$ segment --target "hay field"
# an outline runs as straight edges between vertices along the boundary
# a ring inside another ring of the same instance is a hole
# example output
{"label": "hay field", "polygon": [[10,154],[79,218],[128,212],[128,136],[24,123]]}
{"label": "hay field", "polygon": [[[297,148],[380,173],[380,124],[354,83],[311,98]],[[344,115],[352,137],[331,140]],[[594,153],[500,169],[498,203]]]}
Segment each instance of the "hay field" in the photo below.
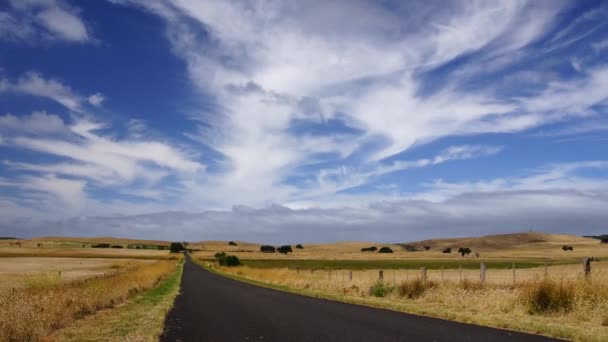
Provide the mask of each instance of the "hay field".
{"label": "hay field", "polygon": [[33,257],[15,257],[13,258],[0,258],[0,293],[14,289],[20,289],[38,280],[44,279],[58,283],[67,283],[88,278],[116,272],[133,266],[147,264],[154,262],[153,260],[127,259],[73,258],[55,258],[51,257],[47,258]]}
{"label": "hay field", "polygon": [[24,288],[9,292],[0,293],[0,341],[36,341],[85,317],[104,309],[108,309],[127,300],[148,289],[153,288],[159,284],[170,274],[175,271],[181,262],[165,260],[160,261],[131,263],[113,272],[72,282],[66,284],[57,281],[55,277],[47,276],[41,276],[34,278]]}
{"label": "hay field", "polygon": [[[260,244],[247,243],[236,241],[239,246],[229,246],[227,241],[203,241],[189,244],[188,248],[195,249],[194,255],[199,258],[211,259],[216,252],[225,252],[243,259],[314,260],[444,260],[457,261],[461,260],[480,261],[535,261],[541,263],[555,261],[577,262],[586,256],[592,256],[600,258],[608,258],[608,244],[603,244],[596,239],[567,235],[561,235],[538,233],[527,233],[496,235],[474,238],[440,239],[404,243],[400,244],[386,244],[366,242],[338,242],[330,244],[304,244],[304,249],[297,249],[292,244],[293,252],[287,255],[276,253],[263,253],[259,251]],[[392,248],[395,253],[387,254],[360,252],[361,248],[372,246],[387,246]],[[472,254],[463,258],[457,253],[458,247],[468,247],[474,250]],[[574,247],[573,251],[566,252],[561,249],[564,244]],[[413,252],[407,251],[405,246],[410,246],[420,250]],[[446,254],[441,252],[446,248],[452,248],[452,253]],[[430,250],[424,251],[422,246],[429,246]],[[475,253],[479,253],[480,257],[476,258]]]}

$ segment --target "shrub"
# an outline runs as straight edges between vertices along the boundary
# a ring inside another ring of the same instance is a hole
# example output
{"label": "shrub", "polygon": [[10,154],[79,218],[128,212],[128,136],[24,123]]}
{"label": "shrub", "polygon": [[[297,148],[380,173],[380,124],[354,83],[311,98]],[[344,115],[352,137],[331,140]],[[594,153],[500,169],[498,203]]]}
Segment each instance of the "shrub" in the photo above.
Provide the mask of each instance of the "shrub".
{"label": "shrub", "polygon": [[416,246],[409,245],[401,245],[401,247],[405,249],[408,252],[415,252],[419,250],[415,247]]}
{"label": "shrub", "polygon": [[460,253],[464,258],[464,256],[469,254],[473,251],[471,249],[467,247],[465,248],[461,248],[463,247],[459,248],[458,253]]}
{"label": "shrub", "polygon": [[304,248],[301,244],[297,244],[296,247],[296,249],[303,249]]}
{"label": "shrub", "polygon": [[275,247],[267,245],[263,245],[260,247],[260,251],[264,253],[275,253]]}
{"label": "shrub", "polygon": [[438,285],[434,282],[430,281],[423,282],[421,278],[415,278],[417,279],[402,282],[398,287],[398,292],[401,297],[406,297],[410,299],[415,299],[420,297],[424,294],[427,289],[434,288]]}
{"label": "shrub", "polygon": [[565,251],[573,251],[573,247],[568,245],[563,245],[562,248]]}
{"label": "shrub", "polygon": [[111,248],[123,248],[123,246],[121,245],[112,245]]}
{"label": "shrub", "polygon": [[101,243],[99,244],[95,244],[90,247],[94,248],[110,248],[110,244],[108,243]]}
{"label": "shrub", "polygon": [[[180,242],[172,242],[170,245],[170,252],[173,253],[177,253],[181,252],[185,249],[182,243]],[[165,246],[158,246],[159,248],[160,249]]]}
{"label": "shrub", "polygon": [[544,279],[530,284],[523,290],[523,299],[528,308],[528,313],[533,314],[560,313],[567,313],[572,309],[575,297],[575,289],[573,284],[562,280],[558,282],[548,279]]}
{"label": "shrub", "polygon": [[293,253],[293,251],[290,245],[285,245],[280,247],[276,250],[280,253],[284,254]]}
{"label": "shrub", "polygon": [[451,251],[451,248],[446,248],[441,252],[443,253],[447,253],[445,254],[451,253],[452,249]]}
{"label": "shrub", "polygon": [[380,280],[379,280],[371,286],[369,292],[369,294],[375,297],[384,297],[389,294],[394,290],[394,286],[391,285]]}
{"label": "shrub", "polygon": [[238,244],[237,243],[233,241],[229,241],[228,245],[233,246],[238,246]]}
{"label": "shrub", "polygon": [[601,241],[601,243],[605,243],[608,244],[608,238],[602,238]]}
{"label": "shrub", "polygon": [[377,247],[373,246],[371,247],[363,248],[362,247],[361,252],[375,252],[377,249]]}
{"label": "shrub", "polygon": [[425,246],[423,247],[425,251],[427,251],[431,249],[431,246]]}
{"label": "shrub", "polygon": [[233,255],[228,255],[224,257],[220,263],[220,265],[231,267],[239,266],[242,264],[241,263],[238,257]]}
{"label": "shrub", "polygon": [[393,250],[389,247],[383,247],[377,252],[380,253],[393,253]]}
{"label": "shrub", "polygon": [[214,256],[214,257],[218,262],[225,257],[226,257],[226,253],[222,252],[218,253],[217,252]]}

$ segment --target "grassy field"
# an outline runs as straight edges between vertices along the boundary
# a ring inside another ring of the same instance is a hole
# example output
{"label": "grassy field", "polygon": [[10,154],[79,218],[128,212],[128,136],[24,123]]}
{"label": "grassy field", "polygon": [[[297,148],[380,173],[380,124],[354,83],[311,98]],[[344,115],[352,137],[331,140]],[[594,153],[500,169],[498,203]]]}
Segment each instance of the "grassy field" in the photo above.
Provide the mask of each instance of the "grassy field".
{"label": "grassy field", "polygon": [[165,317],[172,306],[175,298],[179,291],[182,269],[181,265],[156,287],[112,309],[102,311],[96,314],[75,322],[67,327],[56,332],[44,340],[46,341],[98,341],[102,335],[104,341],[157,341],[163,329]]}
{"label": "grassy field", "polygon": [[466,270],[461,282],[458,269],[445,270],[443,282],[439,270],[429,274],[426,282],[421,281],[419,272],[399,273],[394,279],[391,272],[385,272],[383,281],[378,281],[378,270],[354,271],[353,280],[349,280],[350,270],[318,271],[298,271],[284,268],[278,269],[239,267],[221,267],[201,260],[197,261],[214,271],[245,281],[286,291],[323,298],[379,307],[471,323],[530,332],[561,338],[583,341],[608,341],[608,262],[594,263],[591,279],[581,277],[582,269],[580,265],[549,266],[546,277],[544,267],[519,270],[515,284],[509,270],[489,270],[486,283],[480,284],[479,271]]}
{"label": "grassy field", "polygon": [[132,268],[133,266],[147,264],[154,262],[154,260],[124,259],[109,258],[111,259],[93,258],[58,258],[50,257],[46,258],[34,257],[12,257],[10,258],[0,258],[0,293],[14,289],[20,289],[28,286],[36,282],[42,282],[62,284],[102,275]]}
{"label": "grassy field", "polygon": [[[538,264],[548,262],[577,262],[587,255],[602,258],[608,258],[608,244],[601,244],[600,240],[567,235],[558,235],[538,233],[522,233],[518,234],[497,235],[475,238],[445,239],[431,240],[398,244],[382,244],[367,242],[340,242],[329,244],[305,244],[303,249],[293,248],[293,253],[286,255],[275,253],[261,253],[259,249],[260,245],[236,241],[237,246],[230,246],[227,241],[206,241],[191,243],[188,247],[197,250],[194,254],[198,258],[211,259],[216,252],[224,252],[237,256],[243,260],[350,260],[362,260],[366,261],[375,260],[427,260],[463,263],[485,261],[502,261],[506,263],[519,262]],[[361,248],[372,246],[387,246],[393,249],[394,253],[388,254],[361,252]],[[461,247],[469,247],[474,252],[464,258],[456,252]],[[572,246],[574,250],[566,252],[561,249],[563,245]],[[452,253],[447,254],[441,252],[446,248],[452,248]],[[407,251],[408,247],[419,250],[413,252]],[[425,246],[431,247],[428,251],[423,250]],[[475,253],[479,254],[478,258]]]}
{"label": "grassy field", "polygon": [[177,261],[157,261],[152,263],[135,264],[105,275],[67,283],[57,282],[55,278],[43,276],[36,278],[23,288],[0,295],[0,341],[23,341],[38,340],[54,332],[71,324],[75,321],[104,309],[111,308],[144,291],[153,288],[175,270],[177,266]]}
{"label": "grassy field", "polygon": [[[426,315],[465,322],[543,334],[555,337],[584,341],[608,341],[608,246],[595,239],[572,236],[535,233],[524,233],[473,238],[432,240],[392,245],[357,242],[346,242],[333,244],[307,245],[287,255],[258,253],[254,244],[240,244],[231,247],[224,242],[198,243],[201,250],[195,253],[198,262],[215,271],[237,279],[290,292]],[[244,267],[222,267],[210,261],[214,253],[221,251],[241,257]],[[361,248],[370,246],[389,246],[396,252],[391,254],[360,252]],[[588,279],[583,276],[582,259],[587,256],[602,260],[592,262],[592,275]],[[455,252],[460,247],[470,247],[474,252],[464,258]],[[480,281],[480,262],[486,264],[485,282]],[[420,267],[426,267],[426,281],[422,280]],[[573,251],[563,251],[562,245],[573,246]],[[444,248],[453,248],[452,254],[441,253]],[[381,270],[384,280],[379,280]]]}

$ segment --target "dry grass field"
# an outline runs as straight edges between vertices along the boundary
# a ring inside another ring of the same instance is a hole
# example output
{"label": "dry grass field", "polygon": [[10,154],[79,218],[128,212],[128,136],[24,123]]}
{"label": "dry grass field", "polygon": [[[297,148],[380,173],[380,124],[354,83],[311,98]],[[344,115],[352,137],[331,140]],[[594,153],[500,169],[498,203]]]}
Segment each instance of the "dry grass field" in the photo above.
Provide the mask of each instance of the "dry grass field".
{"label": "dry grass field", "polygon": [[0,258],[0,293],[14,289],[18,289],[26,287],[36,281],[54,282],[58,284],[66,283],[102,275],[112,273],[129,268],[135,265],[145,264],[155,262],[152,260],[130,259],[126,259],[78,258],[56,258],[50,257],[46,258],[34,257],[16,257],[12,258]]}
{"label": "dry grass field", "polygon": [[[544,334],[556,337],[584,341],[608,341],[608,246],[598,240],[573,236],[535,233],[524,233],[476,238],[432,240],[406,244],[424,250],[423,246],[431,246],[429,251],[408,252],[399,245],[388,245],[396,251],[392,254],[364,253],[359,249],[373,245],[380,247],[387,245],[363,243],[339,243],[331,245],[305,245],[303,250],[294,249],[294,253],[286,255],[237,251],[246,246],[227,246],[221,242],[201,243],[202,250],[196,253],[200,263],[216,271],[243,280],[298,293],[479,324]],[[222,267],[209,261],[209,256],[220,250],[244,259],[245,267]],[[588,278],[584,277],[582,258],[592,256],[601,260],[592,262],[592,275]],[[460,247],[470,247],[473,251],[471,256],[463,257],[454,252]],[[482,261],[488,265],[484,283],[481,283],[479,266]],[[429,264],[426,281],[422,281],[420,267]],[[573,251],[562,251],[563,244],[574,247]],[[440,251],[448,247],[454,250],[452,254],[445,254]],[[383,270],[383,281],[379,280],[379,270]],[[513,276],[512,263],[518,265]],[[254,244],[246,247],[254,250]],[[458,268],[459,263],[467,267]]]}
{"label": "dry grass field", "polygon": [[62,283],[55,278],[44,273],[34,278],[23,288],[0,294],[0,341],[35,341],[71,324],[75,321],[103,309],[111,308],[143,291],[154,287],[160,283],[176,269],[178,262],[166,260],[149,263],[132,263],[114,272],[68,283]]}

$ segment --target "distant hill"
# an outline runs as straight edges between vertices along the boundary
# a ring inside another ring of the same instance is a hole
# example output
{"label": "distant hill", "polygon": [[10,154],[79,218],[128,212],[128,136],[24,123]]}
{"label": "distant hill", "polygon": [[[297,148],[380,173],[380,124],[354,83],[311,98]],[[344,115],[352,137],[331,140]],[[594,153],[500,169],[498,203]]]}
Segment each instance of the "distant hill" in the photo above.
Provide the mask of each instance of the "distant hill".
{"label": "distant hill", "polygon": [[584,236],[587,238],[591,238],[600,240],[604,240],[608,239],[608,234],[606,234],[604,235],[588,236]]}
{"label": "distant hill", "polygon": [[423,246],[429,246],[434,249],[441,248],[452,248],[467,247],[477,249],[507,249],[534,244],[569,244],[590,242],[591,238],[571,235],[555,234],[550,234],[534,232],[521,233],[490,235],[479,237],[453,238],[443,239],[433,239],[407,243],[399,245],[414,247],[417,249],[423,249]]}
{"label": "distant hill", "polygon": [[160,245],[167,246],[171,243],[169,241],[157,240],[134,239],[114,237],[74,237],[52,236],[48,236],[44,237],[38,237],[31,239],[31,241],[42,242],[48,241],[49,242],[74,242],[86,244],[111,243],[109,244],[131,244],[154,245]]}

